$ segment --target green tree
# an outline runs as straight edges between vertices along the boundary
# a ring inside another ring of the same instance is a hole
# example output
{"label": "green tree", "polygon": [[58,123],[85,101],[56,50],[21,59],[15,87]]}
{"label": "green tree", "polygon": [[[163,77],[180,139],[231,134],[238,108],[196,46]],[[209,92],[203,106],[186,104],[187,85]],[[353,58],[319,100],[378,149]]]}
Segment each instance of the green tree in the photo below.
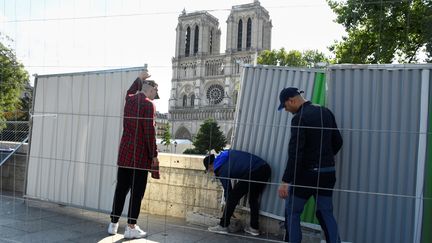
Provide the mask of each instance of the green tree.
{"label": "green tree", "polygon": [[273,50],[263,50],[257,58],[257,63],[259,64],[274,65],[278,65],[278,59],[277,52],[279,51]]}
{"label": "green tree", "polygon": [[30,110],[32,105],[33,95],[33,87],[31,87],[28,83],[24,88],[21,96],[19,99],[20,101],[15,110],[5,112],[4,115],[7,121],[28,121],[30,118]]}
{"label": "green tree", "polygon": [[207,153],[197,150],[199,149],[193,148],[189,148],[185,150],[184,150],[183,154],[193,154],[202,155]]}
{"label": "green tree", "polygon": [[218,153],[224,148],[227,143],[226,139],[216,121],[210,118],[210,119],[205,120],[203,124],[201,125],[199,130],[193,142],[193,144],[198,152],[202,154],[205,154],[214,149]]}
{"label": "green tree", "polygon": [[164,130],[164,132],[162,136],[162,140],[161,142],[164,146],[168,147],[171,143],[171,135],[169,129],[170,131],[170,126],[168,123],[163,130]]}
{"label": "green tree", "polygon": [[[18,61],[15,54],[12,49],[0,42],[0,130],[5,127],[6,114],[15,110],[22,109],[24,104],[22,103],[21,98],[22,93],[26,86],[29,82],[29,76],[23,65]],[[1,41],[5,38],[10,41],[11,40],[4,36],[0,33]]]}
{"label": "green tree", "polygon": [[291,50],[287,52],[283,47],[279,50],[265,50],[259,55],[257,60],[258,64],[273,65],[285,66],[300,67],[314,67],[317,63],[324,62],[328,63],[330,60],[326,55],[322,53],[317,50],[307,50],[303,52],[296,50]]}
{"label": "green tree", "polygon": [[317,50],[305,50],[302,55],[302,57],[304,61],[308,66],[312,67],[319,63],[332,63],[332,62],[331,58],[327,57],[324,53],[320,52]]}
{"label": "green tree", "polygon": [[302,67],[306,67],[308,65],[307,64],[304,60],[301,52],[297,50],[292,50],[287,53],[284,53],[282,52],[283,48],[282,48],[279,54],[280,54],[279,57],[280,58],[279,65],[282,66]]}
{"label": "green tree", "polygon": [[391,63],[395,61],[402,63],[414,63],[419,61],[419,54],[424,51],[427,57],[425,61],[432,62],[432,1],[428,0],[388,1],[367,1],[349,0],[343,1],[327,0],[328,4],[337,15],[336,22],[343,25],[348,35],[342,38],[342,41],[336,42],[329,49],[335,54],[337,63]]}

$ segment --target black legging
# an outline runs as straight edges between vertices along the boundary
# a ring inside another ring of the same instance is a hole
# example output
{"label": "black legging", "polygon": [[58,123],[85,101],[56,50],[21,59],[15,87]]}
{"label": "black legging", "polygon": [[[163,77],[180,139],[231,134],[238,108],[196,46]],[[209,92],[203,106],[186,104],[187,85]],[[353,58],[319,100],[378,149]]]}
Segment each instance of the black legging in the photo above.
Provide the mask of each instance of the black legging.
{"label": "black legging", "polygon": [[[259,212],[260,204],[259,199],[260,195],[264,189],[266,184],[265,184],[269,179],[271,174],[271,170],[270,165],[266,164],[251,172],[250,176],[246,175],[237,183],[235,185],[226,199],[227,201],[223,215],[220,221],[220,226],[227,227],[230,223],[230,219],[234,212],[235,208],[239,202],[240,199],[249,192],[250,218],[250,224],[252,228],[259,229]],[[262,183],[244,181],[246,180],[261,181]]]}
{"label": "black legging", "polygon": [[113,205],[111,215],[111,223],[117,223],[122,213],[126,197],[130,189],[131,192],[128,210],[128,224],[136,224],[139,214],[141,206],[141,202],[143,198],[145,191],[147,182],[148,172],[147,170],[137,169],[123,168],[119,167],[117,175],[117,183],[116,187],[113,201]]}

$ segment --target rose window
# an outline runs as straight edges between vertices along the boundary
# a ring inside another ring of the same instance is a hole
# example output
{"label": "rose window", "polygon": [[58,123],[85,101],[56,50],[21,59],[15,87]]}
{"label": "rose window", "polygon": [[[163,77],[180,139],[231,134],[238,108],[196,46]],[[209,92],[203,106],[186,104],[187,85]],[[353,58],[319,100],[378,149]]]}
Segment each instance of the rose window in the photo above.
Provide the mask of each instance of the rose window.
{"label": "rose window", "polygon": [[208,89],[206,94],[208,101],[209,99],[210,104],[219,104],[222,100],[224,97],[224,89],[221,85],[217,84],[212,84]]}

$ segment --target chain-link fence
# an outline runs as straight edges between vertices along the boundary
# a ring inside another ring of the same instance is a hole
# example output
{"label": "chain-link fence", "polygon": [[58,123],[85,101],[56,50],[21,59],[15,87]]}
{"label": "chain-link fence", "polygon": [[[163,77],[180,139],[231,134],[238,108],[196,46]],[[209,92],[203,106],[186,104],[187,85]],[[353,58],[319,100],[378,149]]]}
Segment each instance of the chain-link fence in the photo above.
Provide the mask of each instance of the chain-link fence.
{"label": "chain-link fence", "polygon": [[29,121],[7,121],[2,124],[4,128],[0,130],[0,166],[24,143],[28,141],[29,133]]}
{"label": "chain-link fence", "polygon": [[1,141],[14,142],[21,142],[29,136],[29,122],[27,121],[6,121],[5,124],[5,128],[0,130],[0,143]]}

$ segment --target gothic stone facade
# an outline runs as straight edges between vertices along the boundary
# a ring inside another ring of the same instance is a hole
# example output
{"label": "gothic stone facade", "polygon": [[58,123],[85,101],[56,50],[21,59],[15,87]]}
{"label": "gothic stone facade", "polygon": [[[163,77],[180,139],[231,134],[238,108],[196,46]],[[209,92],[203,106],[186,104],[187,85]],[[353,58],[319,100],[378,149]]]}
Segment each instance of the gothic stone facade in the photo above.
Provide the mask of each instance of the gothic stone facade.
{"label": "gothic stone facade", "polygon": [[272,25],[268,11],[261,6],[259,2],[255,0],[253,3],[233,6],[227,20],[226,49],[225,53],[220,53],[220,41],[221,34],[218,19],[206,11],[186,13],[184,9],[178,20],[176,31],[176,41],[175,56],[172,60],[172,66],[173,72],[171,93],[169,103],[169,118],[172,125],[172,133],[174,138],[191,139],[195,136],[204,120],[211,118],[216,120],[225,136],[230,140],[234,123],[234,114],[240,86],[241,65],[252,63],[260,51],[271,49],[271,31]]}

